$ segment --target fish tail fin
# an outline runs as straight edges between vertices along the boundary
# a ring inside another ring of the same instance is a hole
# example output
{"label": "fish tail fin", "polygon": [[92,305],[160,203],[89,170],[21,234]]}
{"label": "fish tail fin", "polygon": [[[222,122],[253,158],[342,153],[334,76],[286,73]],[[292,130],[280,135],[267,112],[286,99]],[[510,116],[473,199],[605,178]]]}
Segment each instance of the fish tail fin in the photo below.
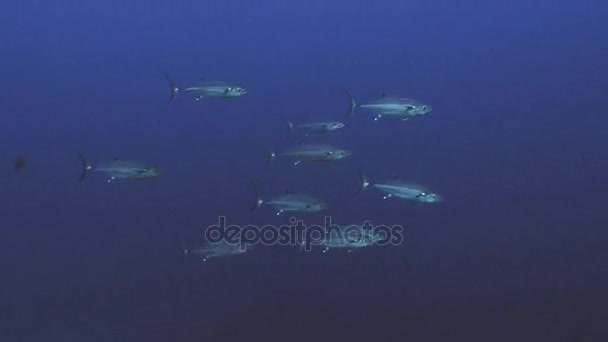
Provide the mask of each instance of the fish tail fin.
{"label": "fish tail fin", "polygon": [[358,195],[362,193],[370,184],[369,180],[367,178],[362,169],[359,169],[360,187],[358,191],[355,195]]}
{"label": "fish tail fin", "polygon": [[82,167],[80,179],[80,182],[82,182],[85,178],[87,174],[91,169],[92,171],[92,166],[86,159],[83,154],[80,153],[79,156],[81,163]]}
{"label": "fish tail fin", "polygon": [[179,247],[181,251],[181,253],[179,259],[181,261],[186,261],[186,259],[190,254],[190,249],[184,244],[184,240],[182,238],[181,234],[177,233],[176,236],[177,244]]}
{"label": "fish tail fin", "polygon": [[179,89],[172,80],[169,76],[169,75],[165,73],[165,77],[167,80],[170,86],[170,97],[169,102],[172,102],[179,91]]}
{"label": "fish tail fin", "polygon": [[271,166],[270,165],[276,156],[276,153],[269,149],[267,151],[267,160],[266,165],[269,166]]}
{"label": "fish tail fin", "polygon": [[256,183],[253,181],[251,181],[252,188],[255,196],[255,201],[252,207],[251,206],[251,211],[253,211],[260,207],[263,202],[263,200],[261,196],[258,188]]}
{"label": "fish tail fin", "polygon": [[181,254],[180,258],[183,262],[188,255],[189,255],[190,251],[185,245],[183,241],[182,236],[178,233],[176,237],[178,245],[180,248],[182,253]]}
{"label": "fish tail fin", "polygon": [[343,121],[347,121],[349,120],[353,117],[355,110],[358,105],[354,99],[352,95],[348,89],[345,89],[345,91],[348,97],[349,97],[350,105],[349,110],[349,114],[345,120]]}
{"label": "fish tail fin", "polygon": [[287,121],[288,127],[288,137],[291,137],[293,132],[294,126],[293,122],[289,121]]}

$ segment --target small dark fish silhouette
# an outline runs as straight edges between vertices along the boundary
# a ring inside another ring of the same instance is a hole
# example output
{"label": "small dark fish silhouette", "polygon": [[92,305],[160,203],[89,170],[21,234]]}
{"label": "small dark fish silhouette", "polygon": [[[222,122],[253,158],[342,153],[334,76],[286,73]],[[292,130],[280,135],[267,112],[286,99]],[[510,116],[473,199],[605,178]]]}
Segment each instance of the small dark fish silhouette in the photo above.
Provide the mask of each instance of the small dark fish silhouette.
{"label": "small dark fish silhouette", "polygon": [[14,165],[14,171],[17,173],[21,171],[25,168],[25,158],[20,156],[16,158]]}

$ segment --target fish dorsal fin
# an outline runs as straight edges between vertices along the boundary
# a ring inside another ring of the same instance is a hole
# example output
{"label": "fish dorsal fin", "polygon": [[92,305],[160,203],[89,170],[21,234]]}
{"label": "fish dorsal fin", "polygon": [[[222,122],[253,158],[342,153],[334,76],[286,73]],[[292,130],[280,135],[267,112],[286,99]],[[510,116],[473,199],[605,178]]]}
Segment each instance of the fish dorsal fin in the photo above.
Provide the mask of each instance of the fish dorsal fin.
{"label": "fish dorsal fin", "polygon": [[386,96],[386,91],[385,93],[384,91],[380,93],[380,98],[385,98]]}

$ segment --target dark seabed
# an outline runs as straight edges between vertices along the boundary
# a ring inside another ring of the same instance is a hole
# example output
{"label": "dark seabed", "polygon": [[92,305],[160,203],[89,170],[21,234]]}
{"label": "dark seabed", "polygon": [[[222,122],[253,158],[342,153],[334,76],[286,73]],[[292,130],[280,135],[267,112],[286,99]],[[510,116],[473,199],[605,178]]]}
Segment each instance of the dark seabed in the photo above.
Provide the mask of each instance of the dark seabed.
{"label": "dark seabed", "polygon": [[[456,2],[387,0],[383,1],[183,1],[179,0],[25,1],[10,0],[0,3],[0,174],[0,342],[136,341],[524,341],[579,342],[608,340],[608,218],[606,207],[608,163],[608,63],[608,2],[500,1]],[[256,180],[264,199],[290,191],[310,194],[330,203],[327,211],[294,215],[309,224],[321,224],[326,214],[339,224],[371,222],[405,227],[402,244],[347,250],[300,252],[296,246],[257,246],[245,254],[203,261],[183,255],[177,237],[190,247],[202,243],[204,230],[224,215],[230,224],[279,225],[289,222],[290,214],[278,216],[267,205],[250,212],[254,197],[249,181]],[[288,139],[287,121],[338,120],[348,116],[347,88],[359,103],[377,100],[381,93],[418,99],[434,108],[428,115],[406,121],[383,118],[375,123],[373,112],[359,108],[341,131],[300,138],[307,141],[329,143],[353,151],[353,156],[335,162],[292,165],[293,160],[278,158],[267,168],[265,150],[282,151],[299,138]],[[442,203],[419,203],[392,198],[384,201],[381,193],[370,188],[357,197],[359,167],[374,181],[396,177],[423,183],[446,198]],[[81,182],[80,152],[93,164],[118,160],[148,161],[163,168],[161,176],[139,181],[117,179],[107,184],[108,177],[94,170]],[[249,91],[238,99],[196,99],[180,92],[171,104],[165,72],[182,88],[202,78],[235,82]]]}

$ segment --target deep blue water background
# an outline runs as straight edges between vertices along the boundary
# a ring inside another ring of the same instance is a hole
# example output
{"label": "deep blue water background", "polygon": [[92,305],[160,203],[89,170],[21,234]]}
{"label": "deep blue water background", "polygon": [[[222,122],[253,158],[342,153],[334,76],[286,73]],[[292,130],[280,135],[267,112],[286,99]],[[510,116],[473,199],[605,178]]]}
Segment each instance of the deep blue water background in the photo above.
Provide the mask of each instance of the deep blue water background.
{"label": "deep blue water background", "polygon": [[[74,2],[14,2],[0,4],[0,158],[3,162],[0,222],[0,340],[5,341],[344,341],[390,340],[431,341],[606,341],[607,331],[608,239],[605,203],[607,160],[606,125],[608,78],[607,5],[599,1],[476,2],[368,1],[237,2],[104,1],[96,5]],[[204,263],[180,262],[174,236],[178,230],[194,245],[203,229],[225,214],[231,223],[282,223],[269,209],[251,213],[250,178],[259,181],[265,195],[294,188],[332,201],[331,215],[339,222],[373,221],[407,227],[403,246],[362,250],[355,253],[303,254],[288,248],[262,248],[245,256]],[[353,158],[335,164],[292,166],[283,160],[266,169],[264,150],[286,146],[286,119],[338,118],[346,114],[348,102],[342,89],[349,88],[358,100],[375,99],[381,91],[421,99],[435,108],[427,117],[405,123],[388,120],[374,123],[371,114],[359,110],[347,130],[323,140],[354,150]],[[374,179],[398,175],[430,185],[448,199],[437,206],[415,206],[398,201],[384,201],[372,191],[354,199],[359,165]],[[97,173],[80,184],[78,152],[84,153],[93,163],[116,158],[158,161],[167,171],[163,177],[143,182],[107,182]],[[182,85],[204,77],[238,81],[251,90],[241,99],[196,102],[184,95],[169,105],[165,71]],[[14,175],[11,164],[18,154],[27,157],[27,169]]]}

